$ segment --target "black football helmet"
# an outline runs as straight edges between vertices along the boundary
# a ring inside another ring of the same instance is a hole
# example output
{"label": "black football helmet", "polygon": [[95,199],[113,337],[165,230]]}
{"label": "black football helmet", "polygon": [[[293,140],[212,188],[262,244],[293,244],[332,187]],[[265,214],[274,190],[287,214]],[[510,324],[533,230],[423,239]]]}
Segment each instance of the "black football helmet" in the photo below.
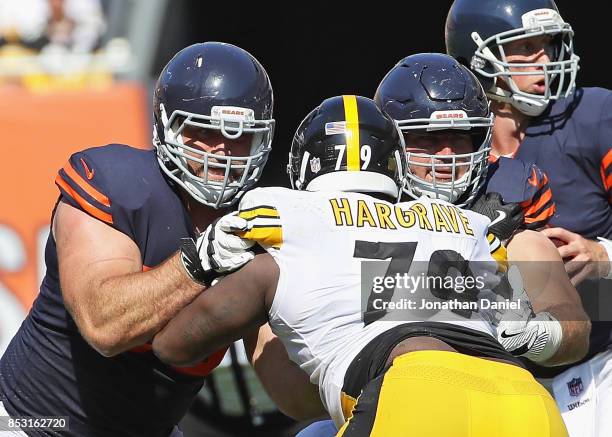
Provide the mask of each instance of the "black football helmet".
{"label": "black football helmet", "polygon": [[[574,54],[573,41],[574,33],[570,25],[563,20],[553,0],[455,0],[448,14],[446,22],[445,36],[447,53],[476,72],[490,98],[509,103],[527,115],[534,116],[540,115],[548,105],[549,101],[568,96],[574,88],[578,69],[579,57]],[[549,35],[553,37],[552,44],[551,63],[508,63],[503,45],[513,41],[541,35]],[[542,95],[522,92],[512,79],[511,75],[544,75],[546,92]],[[536,71],[511,72],[510,68],[539,67]],[[507,85],[509,90],[500,88],[497,81],[500,77]]]}
{"label": "black football helmet", "polygon": [[405,180],[406,162],[403,139],[394,121],[380,110],[371,99],[352,95],[330,97],[308,114],[299,126],[294,136],[289,157],[288,171],[293,189],[314,191],[323,190],[337,190],[359,192],[381,193],[398,200]]}
{"label": "black football helmet", "polygon": [[[160,74],[154,93],[154,144],[157,149],[159,162],[163,171],[198,201],[214,208],[225,207],[235,203],[241,195],[253,186],[259,179],[271,148],[274,126],[273,113],[273,93],[268,75],[260,63],[245,50],[229,44],[217,42],[207,42],[191,45],[178,52],[168,63]],[[228,156],[205,152],[184,144],[181,133],[186,126],[219,131],[229,140],[234,140],[244,134],[253,134],[249,156]],[[224,180],[213,180],[208,173],[209,168],[224,169]],[[189,169],[188,161],[203,165],[203,174],[197,175]]]}
{"label": "black football helmet", "polygon": [[[407,152],[408,171],[404,192],[413,199],[423,195],[464,206],[470,204],[485,182],[490,148],[493,119],[485,93],[477,78],[465,67],[448,55],[433,53],[410,55],[403,59],[386,75],[377,88],[375,99],[377,106],[394,119],[402,132],[425,133],[449,131],[470,134],[474,148],[471,153],[447,155],[442,156]],[[415,175],[410,169],[415,166],[426,167],[432,169],[433,181],[428,181]],[[450,167],[452,171],[450,182],[436,181],[436,166]],[[455,176],[460,167],[466,167],[466,172],[459,178]]]}

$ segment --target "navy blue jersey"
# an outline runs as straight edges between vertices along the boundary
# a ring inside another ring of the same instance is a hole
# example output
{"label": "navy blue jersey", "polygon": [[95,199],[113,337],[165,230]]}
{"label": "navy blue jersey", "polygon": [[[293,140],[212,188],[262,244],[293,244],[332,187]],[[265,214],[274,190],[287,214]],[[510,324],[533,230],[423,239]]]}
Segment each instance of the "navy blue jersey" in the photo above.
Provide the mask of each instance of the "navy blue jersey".
{"label": "navy blue jersey", "polygon": [[[202,385],[204,375],[217,365],[225,352],[220,351],[200,365],[190,369],[175,369],[162,363],[152,354],[149,344],[111,358],[104,357],[88,345],[80,334],[74,321],[64,306],[59,281],[57,252],[54,239],[50,233],[45,252],[47,271],[32,309],[0,361],[0,393],[2,402],[12,416],[69,416],[70,433],[62,432],[62,436],[167,436],[183,416]],[[75,153],[59,172],[56,181],[61,193],[60,199],[102,221],[131,238],[139,248],[144,265],[153,268],[177,251],[180,238],[193,236],[193,226],[177,194],[160,171],[154,151],[141,150],[122,145],[114,144]],[[56,435],[52,433],[27,431],[31,435]]]}
{"label": "navy blue jersey", "polygon": [[612,91],[600,88],[579,88],[568,98],[554,101],[543,115],[533,119],[526,131],[526,136],[514,157],[537,164],[548,176],[555,198],[557,209],[549,225],[562,227],[590,239],[600,236],[612,239],[612,212],[611,208],[612,182]]}
{"label": "navy blue jersey", "polygon": [[524,217],[524,228],[534,230],[544,227],[553,216],[556,206],[552,191],[546,174],[536,165],[532,163],[526,163],[519,159],[513,159],[502,157],[490,163],[487,175],[487,179],[483,190],[487,193],[498,192],[506,203],[519,203],[523,209]]}
{"label": "navy blue jersey", "polygon": [[[535,162],[548,175],[558,210],[550,221],[550,225],[561,227],[591,239],[600,236],[611,239],[612,232],[612,92],[602,88],[579,88],[570,97],[553,102],[541,116],[534,118],[527,129],[525,138],[515,154],[518,158]],[[589,280],[578,287],[585,307],[594,320],[592,327],[588,358],[612,344],[612,323],[600,320],[607,318],[601,316],[600,300],[597,292],[609,292],[610,285],[601,285],[604,281],[597,286]],[[536,375],[549,375],[557,373],[564,368],[538,369]]]}

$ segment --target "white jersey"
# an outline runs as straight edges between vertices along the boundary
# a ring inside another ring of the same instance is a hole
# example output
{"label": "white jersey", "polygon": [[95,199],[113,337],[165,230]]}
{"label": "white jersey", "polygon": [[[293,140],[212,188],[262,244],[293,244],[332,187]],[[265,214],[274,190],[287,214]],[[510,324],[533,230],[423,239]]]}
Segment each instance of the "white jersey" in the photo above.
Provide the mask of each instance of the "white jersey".
{"label": "white jersey", "polygon": [[[434,252],[453,253],[468,261],[478,261],[494,278],[498,265],[491,255],[490,243],[500,246],[492,237],[487,238],[488,218],[470,211],[462,210],[449,203],[424,197],[415,201],[393,204],[364,194],[333,191],[306,192],[273,187],[255,189],[246,193],[240,204],[240,216],[249,220],[253,227],[244,237],[259,241],[275,259],[280,269],[279,282],[268,316],[272,330],[282,341],[289,355],[310,377],[311,383],[318,384],[324,405],[338,426],[344,421],[341,405],[341,391],[346,370],[353,359],[372,339],[395,326],[412,321],[424,321],[418,318],[389,321],[384,318],[365,324],[362,309],[369,298],[370,284],[362,285],[362,262],[385,259],[385,263],[378,261],[383,274],[397,252],[391,249],[391,257],[385,250],[391,247],[412,253],[412,262],[405,258],[402,267],[427,266]],[[427,320],[450,322],[495,336],[494,327],[478,312],[456,313],[452,311],[434,311]]]}

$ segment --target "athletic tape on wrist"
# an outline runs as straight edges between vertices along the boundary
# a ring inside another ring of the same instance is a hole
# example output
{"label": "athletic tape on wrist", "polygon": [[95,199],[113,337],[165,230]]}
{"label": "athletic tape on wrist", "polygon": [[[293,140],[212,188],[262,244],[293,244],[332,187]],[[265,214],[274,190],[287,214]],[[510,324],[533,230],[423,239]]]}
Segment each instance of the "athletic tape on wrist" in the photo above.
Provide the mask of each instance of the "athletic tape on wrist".
{"label": "athletic tape on wrist", "polygon": [[563,336],[563,331],[560,322],[547,312],[536,314],[536,319],[530,320],[528,324],[537,324],[538,328],[538,335],[535,343],[524,356],[534,362],[538,363],[542,363],[553,357],[558,350],[561,344]]}

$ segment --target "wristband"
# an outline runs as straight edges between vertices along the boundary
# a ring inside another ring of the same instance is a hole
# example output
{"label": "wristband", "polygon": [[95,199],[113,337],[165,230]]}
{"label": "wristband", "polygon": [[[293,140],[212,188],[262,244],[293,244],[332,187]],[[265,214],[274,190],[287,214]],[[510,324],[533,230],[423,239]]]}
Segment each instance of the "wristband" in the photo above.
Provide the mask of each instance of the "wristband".
{"label": "wristband", "polygon": [[612,240],[607,239],[602,237],[597,237],[599,241],[597,242],[600,244],[604,247],[607,253],[609,262],[609,267],[607,275],[602,279],[612,279]]}
{"label": "wristband", "polygon": [[525,357],[536,363],[542,363],[553,357],[558,350],[562,342],[563,332],[560,322],[553,317],[549,312],[537,313],[536,317],[528,322],[530,324],[536,324],[538,328],[538,332],[536,340],[528,352],[523,355]]}

